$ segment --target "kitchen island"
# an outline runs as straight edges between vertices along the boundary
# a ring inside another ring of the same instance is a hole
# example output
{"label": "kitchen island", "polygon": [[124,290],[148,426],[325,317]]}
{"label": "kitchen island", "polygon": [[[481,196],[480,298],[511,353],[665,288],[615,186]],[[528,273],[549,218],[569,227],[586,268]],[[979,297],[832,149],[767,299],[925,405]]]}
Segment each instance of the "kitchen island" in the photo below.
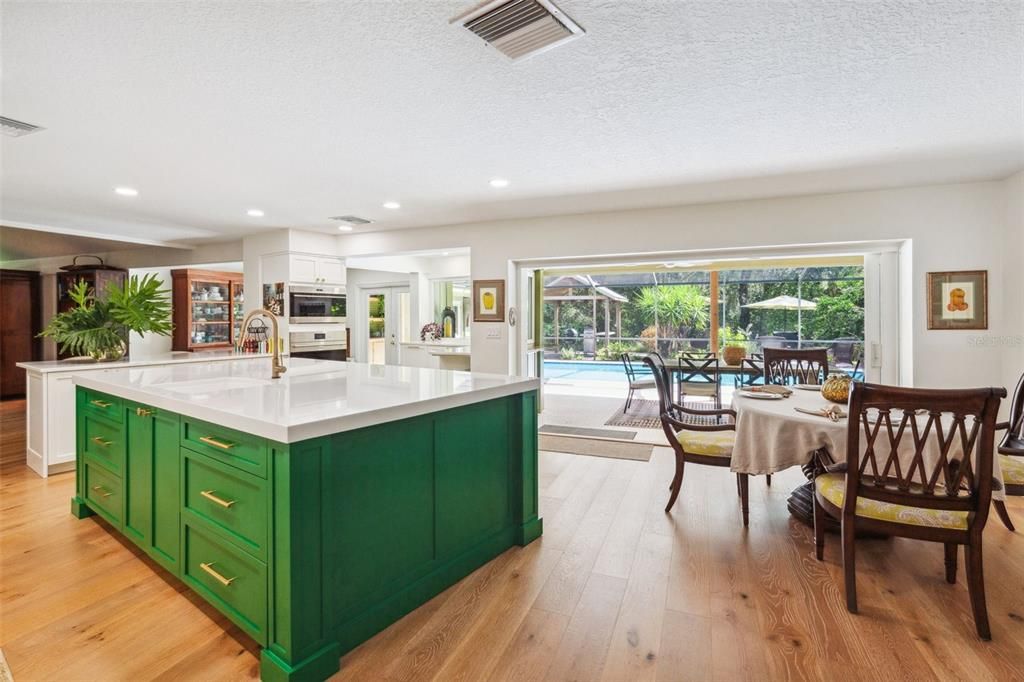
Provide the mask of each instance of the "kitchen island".
{"label": "kitchen island", "polygon": [[270,360],[149,367],[77,375],[77,493],[71,509],[79,518],[97,514],[261,644],[261,677],[266,680],[322,680],[338,670],[340,656],[513,545],[525,545],[541,535],[537,493],[536,380],[467,372],[292,359],[283,378],[270,380]]}

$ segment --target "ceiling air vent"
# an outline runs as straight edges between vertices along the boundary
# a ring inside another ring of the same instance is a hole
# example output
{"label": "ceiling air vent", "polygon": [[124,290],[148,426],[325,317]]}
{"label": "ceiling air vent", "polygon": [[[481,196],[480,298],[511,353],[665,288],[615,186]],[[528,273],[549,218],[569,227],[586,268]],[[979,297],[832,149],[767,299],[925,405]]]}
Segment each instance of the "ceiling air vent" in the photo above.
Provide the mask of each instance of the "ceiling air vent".
{"label": "ceiling air vent", "polygon": [[454,19],[449,23],[458,23],[515,61],[547,50],[584,35],[584,30],[549,0],[495,0],[479,6]]}
{"label": "ceiling air vent", "polygon": [[9,118],[0,116],[0,129],[2,129],[3,134],[12,137],[17,137],[27,135],[45,129],[39,126],[19,121]]}
{"label": "ceiling air vent", "polygon": [[352,215],[342,215],[340,216],[333,216],[329,218],[331,220],[345,223],[354,226],[370,224],[371,220]]}

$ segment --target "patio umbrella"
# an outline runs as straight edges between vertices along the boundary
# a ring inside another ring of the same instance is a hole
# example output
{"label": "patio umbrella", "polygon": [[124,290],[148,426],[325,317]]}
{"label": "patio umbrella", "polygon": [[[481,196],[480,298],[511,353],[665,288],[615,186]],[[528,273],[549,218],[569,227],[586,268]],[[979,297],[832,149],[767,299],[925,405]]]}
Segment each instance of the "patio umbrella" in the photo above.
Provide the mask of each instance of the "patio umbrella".
{"label": "patio umbrella", "polygon": [[798,315],[798,348],[802,343],[802,310],[816,310],[816,304],[815,302],[788,295],[781,295],[763,301],[747,304],[741,307],[757,310],[781,310],[785,311],[796,310]]}

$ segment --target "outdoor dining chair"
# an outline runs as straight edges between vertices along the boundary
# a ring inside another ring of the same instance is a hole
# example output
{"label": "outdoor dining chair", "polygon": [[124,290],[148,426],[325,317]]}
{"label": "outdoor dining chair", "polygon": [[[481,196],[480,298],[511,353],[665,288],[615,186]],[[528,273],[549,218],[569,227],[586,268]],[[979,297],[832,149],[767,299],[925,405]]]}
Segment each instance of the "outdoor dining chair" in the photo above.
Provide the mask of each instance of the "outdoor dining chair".
{"label": "outdoor dining chair", "polygon": [[679,402],[683,402],[682,392],[692,396],[709,397],[713,399],[715,408],[721,408],[721,393],[719,381],[719,360],[716,354],[704,352],[689,352],[680,354],[677,358],[679,373],[677,380],[680,393]]}
{"label": "outdoor dining chair", "polygon": [[638,373],[632,363],[629,352],[621,354],[621,360],[624,366],[629,388],[626,400],[623,409],[625,415],[632,403],[635,392],[639,390],[656,388],[656,384],[654,379],[645,377],[643,373]]}

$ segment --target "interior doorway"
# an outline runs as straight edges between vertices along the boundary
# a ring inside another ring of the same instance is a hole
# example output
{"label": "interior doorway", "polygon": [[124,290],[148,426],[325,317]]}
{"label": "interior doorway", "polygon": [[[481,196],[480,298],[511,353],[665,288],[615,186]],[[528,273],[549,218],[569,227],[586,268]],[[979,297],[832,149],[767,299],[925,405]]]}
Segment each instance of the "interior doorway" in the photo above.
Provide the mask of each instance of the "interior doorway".
{"label": "interior doorway", "polygon": [[374,364],[399,364],[400,352],[399,344],[411,341],[411,326],[412,314],[411,291],[409,287],[383,287],[364,291],[367,316],[367,362]]}

